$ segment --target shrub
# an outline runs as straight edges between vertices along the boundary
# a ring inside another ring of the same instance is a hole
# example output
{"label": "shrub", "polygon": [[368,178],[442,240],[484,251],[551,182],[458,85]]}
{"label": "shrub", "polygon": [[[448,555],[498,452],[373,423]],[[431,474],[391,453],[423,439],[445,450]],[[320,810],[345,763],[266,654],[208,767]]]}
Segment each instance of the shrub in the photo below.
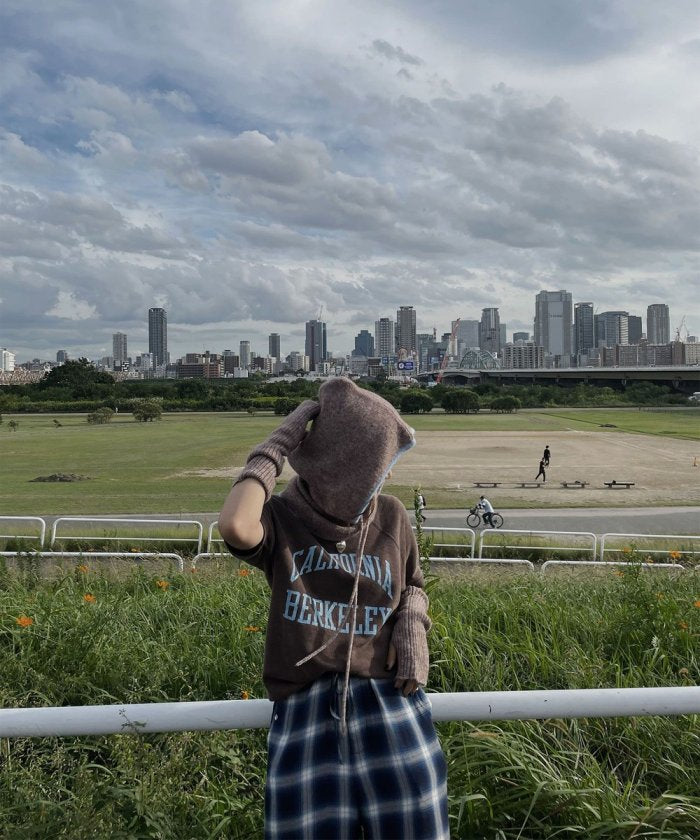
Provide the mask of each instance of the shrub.
{"label": "shrub", "polygon": [[411,390],[403,394],[400,399],[400,409],[401,413],[410,413],[414,414],[429,413],[433,407],[433,401],[431,396],[427,393],[416,390]]}
{"label": "shrub", "polygon": [[471,412],[478,413],[480,406],[479,398],[476,392],[470,389],[462,388],[454,388],[446,391],[443,395],[441,400],[443,409],[447,413],[469,413]]}
{"label": "shrub", "polygon": [[133,401],[132,411],[135,420],[142,422],[152,421],[155,419],[160,421],[162,414],[162,401],[159,399],[137,399]]}
{"label": "shrub", "polygon": [[[113,409],[107,407],[103,407],[94,411],[87,415],[87,422],[91,424],[105,424],[111,421],[115,413]],[[53,422],[59,426],[62,424],[55,420]]]}
{"label": "shrub", "polygon": [[297,408],[301,401],[290,398],[283,397],[277,399],[274,404],[274,413],[277,415],[288,415]]}
{"label": "shrub", "polygon": [[494,411],[498,413],[512,413],[521,407],[521,403],[518,398],[511,396],[503,396],[492,400],[490,407],[491,411]]}

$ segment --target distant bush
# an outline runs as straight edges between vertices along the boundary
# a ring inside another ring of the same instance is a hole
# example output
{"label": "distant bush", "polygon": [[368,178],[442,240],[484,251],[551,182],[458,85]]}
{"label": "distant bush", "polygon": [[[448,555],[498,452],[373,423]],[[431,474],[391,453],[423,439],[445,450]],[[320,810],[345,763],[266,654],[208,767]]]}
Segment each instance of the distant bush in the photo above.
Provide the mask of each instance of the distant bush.
{"label": "distant bush", "polygon": [[464,388],[450,388],[443,394],[441,402],[443,408],[446,413],[478,413],[480,406],[479,398],[476,392],[470,389]]}
{"label": "distant bush", "polygon": [[283,397],[276,400],[274,404],[274,413],[277,415],[288,415],[297,408],[301,401],[290,398]]}
{"label": "distant bush", "polygon": [[[105,424],[111,421],[115,413],[113,409],[106,407],[102,407],[92,412],[87,415],[87,422],[91,424]],[[61,424],[54,420],[60,427]]]}
{"label": "distant bush", "polygon": [[417,390],[412,390],[403,394],[400,399],[400,409],[401,413],[410,414],[414,414],[429,413],[432,409],[434,404],[432,398],[428,393]]}
{"label": "distant bush", "polygon": [[503,396],[492,400],[490,406],[491,411],[495,411],[497,413],[511,413],[518,410],[521,406],[521,402],[518,398],[511,396]]}
{"label": "distant bush", "polygon": [[160,420],[162,415],[162,402],[158,399],[138,399],[133,401],[133,405],[132,410],[134,419],[140,422],[144,422],[156,420]]}

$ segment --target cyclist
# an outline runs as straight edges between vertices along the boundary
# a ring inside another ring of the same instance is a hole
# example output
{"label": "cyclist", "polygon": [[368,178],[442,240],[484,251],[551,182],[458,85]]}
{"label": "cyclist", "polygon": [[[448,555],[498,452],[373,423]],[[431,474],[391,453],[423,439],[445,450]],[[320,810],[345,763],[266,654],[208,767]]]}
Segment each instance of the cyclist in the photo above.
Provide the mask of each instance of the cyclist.
{"label": "cyclist", "polygon": [[477,508],[483,510],[482,516],[484,523],[490,525],[490,527],[495,528],[492,520],[492,516],[494,512],[494,509],[489,500],[483,495],[482,495],[478,504],[477,503]]}

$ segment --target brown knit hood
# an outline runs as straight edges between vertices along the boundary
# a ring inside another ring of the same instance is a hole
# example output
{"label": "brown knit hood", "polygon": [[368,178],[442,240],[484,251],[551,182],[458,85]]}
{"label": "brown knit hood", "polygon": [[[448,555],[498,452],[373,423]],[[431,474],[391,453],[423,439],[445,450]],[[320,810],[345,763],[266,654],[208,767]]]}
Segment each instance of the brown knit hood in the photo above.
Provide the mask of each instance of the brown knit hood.
{"label": "brown knit hood", "polygon": [[315,506],[331,517],[342,522],[352,523],[365,511],[373,496],[377,493],[391,468],[401,455],[415,444],[414,433],[389,402],[372,392],[359,388],[350,379],[338,377],[324,382],[319,391],[319,412],[302,443],[288,457],[288,461],[303,481]]}

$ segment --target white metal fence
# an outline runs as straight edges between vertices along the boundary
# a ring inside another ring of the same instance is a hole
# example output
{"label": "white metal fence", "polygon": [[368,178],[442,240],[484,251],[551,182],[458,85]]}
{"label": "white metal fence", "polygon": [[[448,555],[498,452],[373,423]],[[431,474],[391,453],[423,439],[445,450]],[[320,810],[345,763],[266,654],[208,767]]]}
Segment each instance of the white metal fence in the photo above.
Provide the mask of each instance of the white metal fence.
{"label": "white metal fence", "polygon": [[[111,541],[142,540],[150,543],[161,542],[189,544],[196,548],[196,553],[202,552],[203,526],[199,520],[114,518],[86,517],[59,517],[52,524],[49,547],[53,548],[56,542],[69,540],[80,541]],[[195,531],[195,536],[157,536],[148,531],[162,531],[164,525],[177,531],[187,527]],[[96,534],[90,531],[92,525],[121,525],[121,533],[107,534]],[[69,523],[74,526],[69,534],[59,534],[60,527]],[[74,533],[77,524],[88,529],[88,533]],[[142,532],[135,535],[134,529]]]}
{"label": "white metal fence", "polygon": [[[273,705],[269,700],[216,701],[7,709],[0,710],[0,738],[58,736],[63,737],[258,728],[269,726]],[[435,721],[481,721],[597,717],[613,717],[700,714],[700,686],[477,692],[429,694]]]}
{"label": "white metal fence", "polygon": [[[605,553],[630,553],[634,550],[645,555],[664,555],[673,559],[679,559],[684,556],[694,556],[700,554],[700,536],[686,535],[631,534],[619,533],[605,533],[600,538],[600,561],[605,560]],[[697,549],[690,549],[679,547],[687,544],[688,542],[696,544]],[[623,546],[611,547],[612,542],[618,543],[625,542]],[[661,546],[657,545],[659,540],[665,541],[665,545]],[[642,546],[637,546],[636,541],[642,542]]]}
{"label": "white metal fence", "polygon": [[[536,550],[551,552],[574,551],[583,554],[590,554],[592,560],[596,558],[597,544],[597,536],[590,532],[581,532],[513,529],[489,529],[481,532],[480,539],[478,543],[478,557],[482,558],[484,550],[495,548],[501,549]],[[545,537],[544,544],[540,545],[534,545],[530,543],[526,545],[517,542],[507,543],[508,538],[502,535],[517,535],[529,537]],[[572,538],[580,538],[573,545]],[[566,540],[563,545],[561,538]]]}
{"label": "white metal fence", "polygon": [[4,531],[10,529],[10,523],[20,523],[20,525],[32,525],[36,531],[38,526],[38,533],[27,533],[14,529],[7,533],[0,533],[0,539],[12,539],[24,541],[36,542],[39,548],[43,548],[46,531],[46,523],[43,518],[34,516],[0,516],[0,526]]}

